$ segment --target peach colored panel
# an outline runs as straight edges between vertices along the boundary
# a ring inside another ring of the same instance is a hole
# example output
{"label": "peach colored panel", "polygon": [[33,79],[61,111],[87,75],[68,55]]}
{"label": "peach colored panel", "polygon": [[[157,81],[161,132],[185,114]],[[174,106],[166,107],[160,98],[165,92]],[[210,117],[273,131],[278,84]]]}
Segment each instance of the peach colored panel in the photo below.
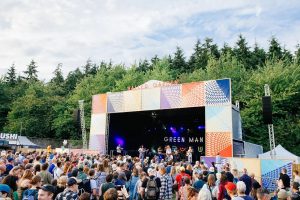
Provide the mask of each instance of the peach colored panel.
{"label": "peach colored panel", "polygon": [[140,111],[141,109],[141,98],[142,100],[141,94],[141,90],[131,90],[133,91],[128,91],[124,92],[124,110],[125,112],[132,111]]}
{"label": "peach colored panel", "polygon": [[204,82],[194,82],[192,83],[182,84],[182,107],[195,107],[204,106],[204,101],[205,99],[204,94],[205,86]]}
{"label": "peach colored panel", "polygon": [[94,95],[92,98],[92,112],[93,114],[102,113],[106,113],[107,111],[107,95],[105,94],[101,94],[97,95]]}
{"label": "peach colored panel", "polygon": [[207,131],[205,140],[206,156],[216,156],[219,152],[221,156],[226,157],[232,157],[232,133],[230,132],[208,132]]}

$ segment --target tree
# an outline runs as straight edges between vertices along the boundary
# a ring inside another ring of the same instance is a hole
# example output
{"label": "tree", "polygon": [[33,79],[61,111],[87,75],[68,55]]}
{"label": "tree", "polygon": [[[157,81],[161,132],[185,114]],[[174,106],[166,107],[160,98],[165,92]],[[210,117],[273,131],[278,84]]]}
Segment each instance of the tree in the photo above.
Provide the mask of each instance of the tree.
{"label": "tree", "polygon": [[251,62],[251,55],[250,48],[247,43],[245,38],[240,34],[237,43],[236,41],[236,45],[233,51],[238,61],[242,63],[246,68],[247,69],[249,69],[254,68],[254,67]]}
{"label": "tree", "polygon": [[298,65],[300,65],[300,46],[298,43],[296,46],[295,56],[294,57],[294,62]]}
{"label": "tree", "polygon": [[274,60],[279,59],[281,59],[283,56],[282,48],[280,44],[277,39],[273,36],[272,36],[270,41],[269,42],[268,58],[269,60],[274,59]]}
{"label": "tree", "polygon": [[171,69],[173,73],[173,77],[175,78],[181,74],[187,71],[186,68],[186,64],[184,55],[183,50],[179,47],[177,45],[176,50],[176,52],[174,54],[174,58],[172,60],[172,64],[171,62],[170,69]]}
{"label": "tree", "polygon": [[257,69],[259,67],[263,66],[265,64],[266,58],[266,53],[264,49],[259,47],[257,43],[255,43],[254,50],[251,55],[252,65],[252,69]]}
{"label": "tree", "polygon": [[27,76],[25,77],[27,81],[31,82],[34,81],[32,82],[38,81],[37,68],[36,62],[33,59],[27,67],[27,69],[28,70],[24,71],[24,74]]}
{"label": "tree", "polygon": [[146,72],[149,68],[150,70],[150,66],[151,66],[148,61],[147,59],[143,59],[145,60],[140,60],[138,64],[138,67],[135,69],[140,72]]}
{"label": "tree", "polygon": [[53,71],[54,76],[50,81],[50,83],[52,83],[59,86],[63,85],[64,81],[64,78],[62,72],[62,63],[59,63],[56,68],[54,72]]}
{"label": "tree", "polygon": [[69,72],[65,81],[65,88],[68,93],[74,90],[76,86],[81,80],[84,76],[82,72],[81,72],[79,68],[77,68],[73,71]]}
{"label": "tree", "polygon": [[17,80],[15,68],[15,64],[11,64],[13,65],[9,68],[6,76],[5,79],[8,84],[13,86],[14,85],[17,83]]}
{"label": "tree", "polygon": [[91,60],[89,58],[86,62],[86,63],[83,67],[84,71],[83,69],[83,74],[86,76],[91,75],[95,75],[97,73],[98,69],[96,64],[93,64]]}

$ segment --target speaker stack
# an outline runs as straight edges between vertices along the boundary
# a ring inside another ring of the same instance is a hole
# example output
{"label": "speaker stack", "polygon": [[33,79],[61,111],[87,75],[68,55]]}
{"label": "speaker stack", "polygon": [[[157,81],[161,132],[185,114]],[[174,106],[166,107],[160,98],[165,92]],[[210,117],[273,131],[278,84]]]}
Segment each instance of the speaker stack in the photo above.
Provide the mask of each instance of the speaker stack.
{"label": "speaker stack", "polygon": [[273,124],[272,119],[272,109],[271,96],[263,96],[262,99],[263,107],[262,105],[263,111],[263,120],[264,124]]}

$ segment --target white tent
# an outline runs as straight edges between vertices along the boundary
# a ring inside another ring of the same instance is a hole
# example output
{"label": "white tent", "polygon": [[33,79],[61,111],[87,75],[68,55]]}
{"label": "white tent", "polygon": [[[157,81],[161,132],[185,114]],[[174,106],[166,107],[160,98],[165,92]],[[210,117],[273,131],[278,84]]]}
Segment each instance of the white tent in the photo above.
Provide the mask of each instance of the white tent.
{"label": "white tent", "polygon": [[[300,157],[297,156],[287,150],[279,144],[279,145],[275,147],[276,157],[275,159],[291,160],[295,161],[295,163],[299,164],[300,162]],[[269,150],[268,152],[261,154],[258,155],[260,159],[271,159],[270,152]]]}

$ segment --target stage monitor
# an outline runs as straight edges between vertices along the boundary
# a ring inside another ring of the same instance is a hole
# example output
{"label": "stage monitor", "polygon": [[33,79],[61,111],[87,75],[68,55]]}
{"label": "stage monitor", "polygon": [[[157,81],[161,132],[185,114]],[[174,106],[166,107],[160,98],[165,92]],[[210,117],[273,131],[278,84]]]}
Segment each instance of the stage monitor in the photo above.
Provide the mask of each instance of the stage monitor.
{"label": "stage monitor", "polygon": [[158,110],[134,112],[114,113],[108,114],[109,128],[108,150],[116,150],[116,146],[120,144],[125,151],[131,155],[138,155],[138,148],[142,145],[149,150],[149,154],[152,155],[156,153],[159,147],[163,148],[167,145],[170,145],[173,150],[176,149],[184,154],[190,145],[194,150],[194,157],[199,159],[199,156],[205,156],[205,107],[195,107],[193,108],[186,108],[174,109]]}

